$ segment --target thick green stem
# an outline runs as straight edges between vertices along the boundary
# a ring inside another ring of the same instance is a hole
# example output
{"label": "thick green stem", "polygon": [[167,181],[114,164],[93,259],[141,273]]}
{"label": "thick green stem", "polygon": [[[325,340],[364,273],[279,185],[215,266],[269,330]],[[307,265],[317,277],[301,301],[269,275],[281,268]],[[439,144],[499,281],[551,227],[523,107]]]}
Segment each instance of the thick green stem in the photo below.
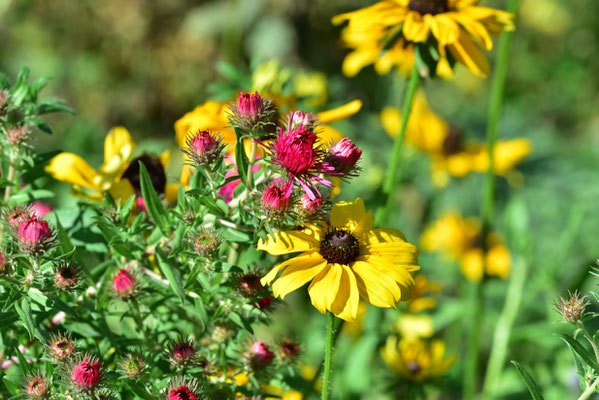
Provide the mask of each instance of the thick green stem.
{"label": "thick green stem", "polygon": [[599,383],[599,378],[597,378],[592,384],[592,385],[587,388],[581,395],[578,399],[579,400],[584,400],[588,399],[591,395],[595,393],[597,386]]}
{"label": "thick green stem", "polygon": [[524,285],[528,270],[529,264],[520,257],[514,266],[507,293],[503,310],[501,315],[497,322],[483,387],[484,398],[492,399],[500,379],[505,362],[510,334],[512,328],[520,306]]}
{"label": "thick green stem", "polygon": [[385,205],[379,212],[377,219],[379,223],[384,221],[387,217],[390,210],[394,203],[392,193],[394,188],[400,179],[400,163],[403,144],[408,123],[412,108],[413,99],[416,91],[419,85],[420,79],[418,68],[415,62],[414,64],[406,90],[402,110],[402,117],[400,130],[394,144],[391,159],[383,185],[383,191],[386,196],[386,201]]}
{"label": "thick green stem", "polygon": [[577,325],[581,331],[583,335],[587,340],[590,344],[594,352],[597,362],[599,362],[599,350],[593,338],[588,331],[587,331],[582,322],[579,322]]}
{"label": "thick green stem", "polygon": [[256,141],[252,139],[251,142],[251,148],[248,168],[247,175],[247,181],[249,186],[248,189],[248,193],[250,192],[253,186],[253,167],[256,160],[257,152],[257,145]]}
{"label": "thick green stem", "polygon": [[327,312],[326,342],[324,365],[323,382],[321,400],[326,400],[329,398],[330,382],[332,359],[333,354],[334,332],[334,316],[331,312]]}
{"label": "thick green stem", "polygon": [[482,321],[483,292],[483,283],[476,282],[472,284],[472,290],[470,300],[470,306],[471,314],[466,319],[470,320],[467,349],[465,361],[464,376],[464,387],[463,400],[473,400],[476,396],[478,375],[477,377],[478,367],[478,361],[479,345]]}

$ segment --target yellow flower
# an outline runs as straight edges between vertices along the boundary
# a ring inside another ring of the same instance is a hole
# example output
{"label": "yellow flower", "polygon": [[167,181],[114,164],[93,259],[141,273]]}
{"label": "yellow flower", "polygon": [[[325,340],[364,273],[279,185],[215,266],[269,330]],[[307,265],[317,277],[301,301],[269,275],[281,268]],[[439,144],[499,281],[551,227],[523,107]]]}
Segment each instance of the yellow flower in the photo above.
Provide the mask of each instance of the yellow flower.
{"label": "yellow flower", "polygon": [[496,36],[503,30],[514,30],[513,15],[503,11],[478,6],[479,0],[383,0],[371,6],[355,11],[335,16],[331,22],[338,24],[348,21],[348,26],[342,31],[342,39],[347,47],[353,50],[344,60],[343,71],[347,76],[353,76],[365,66],[374,63],[377,73],[387,73],[391,67],[396,66],[406,75],[411,70],[414,60],[413,45],[434,39],[437,44],[438,57],[436,71],[438,75],[447,78],[453,76],[451,61],[457,61],[479,76],[486,76],[490,69],[488,61],[481,50],[490,51],[493,46],[491,35]]}
{"label": "yellow flower", "polygon": [[[484,173],[489,169],[490,163],[486,144],[474,141],[470,141],[464,145],[461,142],[461,134],[458,129],[454,129],[444,120],[436,114],[429,108],[424,91],[420,90],[416,95],[406,131],[406,141],[414,147],[428,154],[431,158],[431,171],[433,184],[438,187],[445,187],[449,182],[451,176],[460,178],[472,173]],[[528,139],[522,138],[507,140],[498,140],[495,145],[494,152],[494,169],[496,174],[507,178],[510,184],[517,183],[517,174],[513,169],[532,152],[532,144]],[[402,116],[396,108],[387,107],[381,113],[381,120],[384,128],[391,138],[395,138],[399,132]]]}
{"label": "yellow flower", "polygon": [[359,297],[378,307],[395,307],[400,300],[407,298],[414,281],[410,273],[419,269],[417,262],[418,249],[406,241],[405,237],[400,231],[393,229],[380,229],[372,230],[374,219],[370,212],[366,212],[364,204],[360,198],[352,202],[341,202],[334,205],[331,211],[330,218],[331,227],[312,225],[300,230],[276,233],[274,241],[271,236],[258,242],[258,249],[277,255],[303,252],[298,256],[294,257],[273,268],[261,281],[263,285],[270,284],[282,272],[272,287],[275,296],[283,298],[289,293],[311,281],[308,291],[313,305],[323,314],[328,310],[337,316],[347,321],[354,321],[358,313]]}
{"label": "yellow flower", "polygon": [[403,339],[429,338],[432,337],[434,333],[432,316],[428,315],[418,315],[404,314],[396,320],[395,327]]}
{"label": "yellow flower", "polygon": [[442,285],[438,282],[430,282],[425,275],[419,274],[414,277],[415,285],[411,292],[410,298],[408,301],[408,310],[413,313],[417,313],[421,311],[434,309],[436,306],[436,299],[426,295],[433,293],[439,293],[442,289]]}
{"label": "yellow flower", "polygon": [[396,337],[392,336],[387,339],[385,346],[381,350],[382,357],[386,364],[398,375],[412,381],[420,382],[437,377],[445,373],[454,363],[456,359],[455,356],[445,357],[445,344],[439,340],[434,340],[427,342],[417,338],[398,340]]}
{"label": "yellow flower", "polygon": [[479,281],[485,276],[495,276],[505,279],[509,276],[511,269],[511,260],[509,251],[497,233],[490,233],[486,239],[487,253],[483,254],[480,222],[474,218],[463,219],[458,213],[448,212],[428,227],[422,235],[420,242],[424,250],[444,253],[451,260],[458,260],[463,276],[472,281]]}

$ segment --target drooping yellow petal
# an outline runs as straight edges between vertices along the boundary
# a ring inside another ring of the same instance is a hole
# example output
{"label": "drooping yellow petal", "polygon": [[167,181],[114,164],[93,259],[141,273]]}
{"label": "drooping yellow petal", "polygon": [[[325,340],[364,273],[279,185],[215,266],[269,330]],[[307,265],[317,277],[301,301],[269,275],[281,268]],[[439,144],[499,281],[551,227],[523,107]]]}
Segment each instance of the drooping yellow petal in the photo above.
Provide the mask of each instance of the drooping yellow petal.
{"label": "drooping yellow petal", "polygon": [[98,175],[96,171],[81,157],[72,153],[61,153],[51,159],[49,163],[44,170],[57,180],[90,189],[95,190],[100,190],[99,186],[95,183]]}
{"label": "drooping yellow petal", "polygon": [[112,175],[116,176],[131,157],[135,148],[135,143],[132,139],[130,133],[123,127],[113,127],[105,137],[104,148],[104,163],[99,169],[100,174]]}
{"label": "drooping yellow petal", "polygon": [[391,307],[395,308],[401,297],[401,292],[397,284],[393,278],[382,273],[368,263],[363,261],[357,261],[350,266],[355,273],[360,295],[364,299],[375,306],[385,308]]}
{"label": "drooping yellow petal", "polygon": [[347,118],[355,114],[360,110],[362,106],[362,102],[359,100],[354,100],[344,105],[327,111],[318,113],[317,116],[318,119],[321,123],[326,124],[334,122],[343,119]]}
{"label": "drooping yellow petal", "polygon": [[283,232],[276,232],[274,235],[276,240],[273,240],[272,236],[268,235],[265,241],[260,239],[258,243],[257,249],[266,251],[273,255],[277,255],[314,250],[319,248],[319,242],[311,236],[301,231],[285,231]]}
{"label": "drooping yellow petal", "polygon": [[261,280],[261,284],[265,286],[268,285],[275,279],[279,272],[283,270],[290,265],[296,263],[300,263],[306,260],[314,257],[314,252],[307,252],[295,257],[291,258],[276,266],[269,271]]}
{"label": "drooping yellow petal", "polygon": [[301,287],[311,280],[319,273],[323,270],[327,263],[321,256],[316,253],[311,253],[315,256],[296,261],[289,265],[282,273],[272,286],[273,290],[274,296],[283,299],[289,293]]}
{"label": "drooping yellow petal", "polygon": [[341,202],[337,203],[333,206],[330,214],[330,218],[332,226],[349,230],[356,235],[360,235],[372,229],[374,219],[370,211],[366,212],[364,203],[361,198],[357,198],[354,202]]}
{"label": "drooping yellow petal", "polygon": [[450,52],[455,59],[465,65],[472,72],[482,77],[486,77],[490,71],[490,66],[488,61],[476,44],[470,39],[466,33],[462,33],[458,41],[447,46]]}
{"label": "drooping yellow petal", "polygon": [[355,276],[349,267],[341,264],[342,271],[342,275],[338,292],[336,297],[331,306],[331,312],[338,317],[346,321],[351,322],[357,318],[359,301],[359,292]]}
{"label": "drooping yellow petal", "polygon": [[[415,283],[413,277],[403,265],[400,266],[393,263],[392,259],[388,257],[375,256],[371,255],[357,258],[359,261],[363,261],[373,267],[381,274],[392,278],[402,289],[402,298],[406,298],[407,295],[409,295],[409,291],[413,288]],[[417,265],[416,270],[420,268]]]}

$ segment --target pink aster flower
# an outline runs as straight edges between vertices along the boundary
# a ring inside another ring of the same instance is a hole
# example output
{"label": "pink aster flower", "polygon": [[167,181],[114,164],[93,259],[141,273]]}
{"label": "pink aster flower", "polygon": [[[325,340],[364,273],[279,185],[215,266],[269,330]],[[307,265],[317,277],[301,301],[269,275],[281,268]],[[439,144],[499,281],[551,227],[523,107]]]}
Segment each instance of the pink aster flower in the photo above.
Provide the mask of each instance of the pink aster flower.
{"label": "pink aster flower", "polygon": [[266,367],[273,361],[274,357],[274,353],[270,349],[268,345],[261,341],[257,341],[252,344],[249,355],[249,363],[252,369],[261,369]]}
{"label": "pink aster flower", "polygon": [[44,217],[49,213],[53,211],[53,208],[49,205],[39,202],[35,202],[31,205],[32,213],[35,215],[39,218],[43,218]]}
{"label": "pink aster flower", "polygon": [[114,276],[113,281],[113,288],[116,293],[124,299],[128,299],[135,290],[137,286],[137,281],[129,272],[124,269],[120,269],[118,273]]}
{"label": "pink aster flower", "polygon": [[270,213],[274,213],[278,215],[285,213],[289,207],[290,199],[288,189],[291,183],[284,184],[281,179],[277,179],[269,186],[265,189],[262,195],[262,206]]}
{"label": "pink aster flower", "polygon": [[198,400],[194,393],[193,394],[189,387],[182,385],[175,389],[170,390],[168,398],[168,400]]}
{"label": "pink aster flower", "polygon": [[325,158],[325,160],[339,172],[346,174],[350,173],[356,165],[362,154],[362,150],[356,146],[349,138],[343,138],[331,148]]}
{"label": "pink aster flower", "polygon": [[94,359],[90,364],[90,357],[86,357],[83,361],[76,365],[72,372],[71,379],[74,385],[81,390],[87,390],[95,388],[99,383],[101,379],[101,373],[100,369],[103,363],[97,362],[93,363]]}
{"label": "pink aster flower", "polygon": [[53,234],[47,221],[38,219],[39,218],[34,215],[25,220],[21,220],[18,226],[18,236],[21,247],[25,252],[38,253],[44,251],[49,247],[53,239]]}

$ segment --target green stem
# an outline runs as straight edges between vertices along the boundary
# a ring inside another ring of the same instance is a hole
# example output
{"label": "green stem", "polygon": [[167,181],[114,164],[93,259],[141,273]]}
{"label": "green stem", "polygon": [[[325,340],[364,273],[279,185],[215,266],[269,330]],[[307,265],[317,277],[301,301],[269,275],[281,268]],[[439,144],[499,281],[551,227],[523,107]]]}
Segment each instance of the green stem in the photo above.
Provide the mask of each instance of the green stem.
{"label": "green stem", "polygon": [[402,119],[399,133],[394,143],[391,159],[383,185],[383,191],[386,195],[386,203],[377,216],[380,223],[385,220],[393,204],[392,190],[400,179],[400,169],[401,153],[410,115],[412,110],[413,99],[416,91],[419,85],[420,79],[417,63],[414,63],[405,94],[402,110]]}
{"label": "green stem", "polygon": [[520,306],[524,285],[528,270],[529,263],[519,258],[515,264],[507,291],[504,307],[501,315],[497,322],[483,387],[484,398],[489,399],[493,398],[495,390],[500,379],[505,362],[510,334],[512,328]]}
{"label": "green stem", "polygon": [[582,322],[579,322],[577,325],[581,331],[583,335],[587,340],[590,344],[594,352],[597,362],[599,362],[599,350],[593,338],[589,333],[584,326]]}
{"label": "green stem", "polygon": [[469,318],[471,322],[469,327],[467,351],[466,353],[464,373],[464,387],[463,400],[472,400],[476,398],[477,384],[478,359],[480,335],[482,321],[483,289],[483,283],[475,282],[472,285],[472,291],[470,301],[470,307],[471,313]]}
{"label": "green stem", "polygon": [[592,385],[587,388],[581,395],[578,399],[579,400],[585,400],[589,398],[592,394],[594,394],[598,384],[599,384],[599,378],[597,378],[592,384]]}
{"label": "green stem", "polygon": [[247,181],[249,186],[248,189],[248,193],[250,192],[253,186],[253,166],[255,162],[257,154],[257,145],[256,141],[252,139],[251,142],[251,148],[248,168],[247,177]]}
{"label": "green stem", "polygon": [[329,398],[330,382],[331,369],[333,352],[334,332],[334,316],[331,312],[327,312],[326,345],[325,352],[324,367],[323,382],[321,400],[326,400]]}

